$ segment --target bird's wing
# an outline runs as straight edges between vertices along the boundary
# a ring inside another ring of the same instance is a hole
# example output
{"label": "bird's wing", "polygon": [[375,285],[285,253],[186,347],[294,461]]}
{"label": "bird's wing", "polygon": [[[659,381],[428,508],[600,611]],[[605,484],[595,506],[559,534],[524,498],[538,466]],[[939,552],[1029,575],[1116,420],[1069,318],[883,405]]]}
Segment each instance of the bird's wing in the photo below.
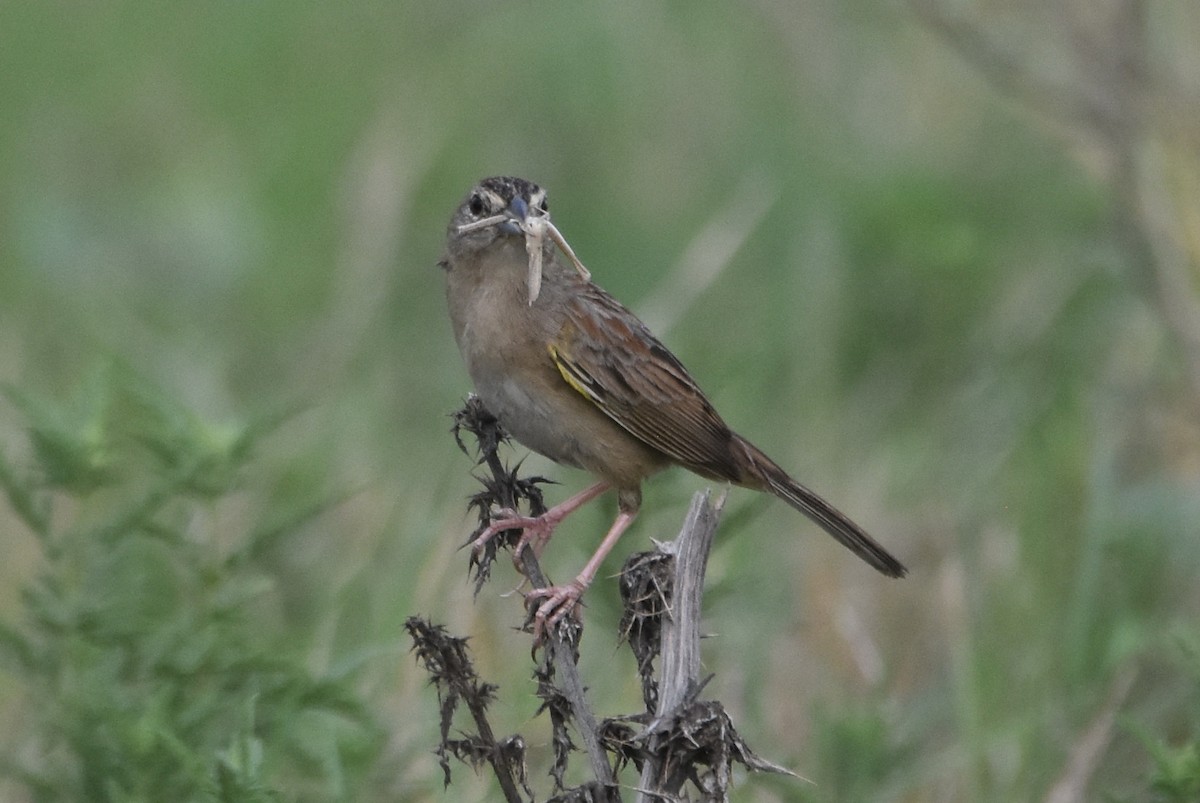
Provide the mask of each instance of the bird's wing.
{"label": "bird's wing", "polygon": [[567,298],[564,322],[549,344],[549,353],[566,382],[634,436],[699,474],[735,482],[740,479],[731,451],[732,433],[681,363],[638,318],[598,286],[588,282]]}

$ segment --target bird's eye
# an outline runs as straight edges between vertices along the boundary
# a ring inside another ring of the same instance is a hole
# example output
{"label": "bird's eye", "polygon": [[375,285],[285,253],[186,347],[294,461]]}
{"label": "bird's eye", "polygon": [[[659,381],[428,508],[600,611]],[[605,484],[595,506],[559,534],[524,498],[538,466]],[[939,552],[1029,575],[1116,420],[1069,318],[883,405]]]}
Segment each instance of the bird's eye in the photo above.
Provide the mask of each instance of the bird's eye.
{"label": "bird's eye", "polygon": [[477,194],[473,194],[468,201],[468,209],[472,214],[477,216],[482,214],[485,209],[485,203],[482,197]]}
{"label": "bird's eye", "polygon": [[548,199],[543,198],[539,205],[540,210],[544,213],[548,213],[549,209],[548,204]]}

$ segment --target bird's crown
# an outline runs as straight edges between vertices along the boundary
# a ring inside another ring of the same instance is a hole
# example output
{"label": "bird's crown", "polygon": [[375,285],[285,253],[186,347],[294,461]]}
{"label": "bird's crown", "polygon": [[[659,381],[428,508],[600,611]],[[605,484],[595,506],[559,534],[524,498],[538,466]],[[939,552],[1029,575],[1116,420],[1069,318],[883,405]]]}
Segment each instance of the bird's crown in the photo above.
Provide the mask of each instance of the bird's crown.
{"label": "bird's crown", "polygon": [[530,210],[535,209],[544,214],[549,211],[545,191],[535,183],[518,177],[500,176],[483,179],[473,188],[464,201],[464,207],[470,215],[479,218],[502,213],[517,198],[523,200]]}

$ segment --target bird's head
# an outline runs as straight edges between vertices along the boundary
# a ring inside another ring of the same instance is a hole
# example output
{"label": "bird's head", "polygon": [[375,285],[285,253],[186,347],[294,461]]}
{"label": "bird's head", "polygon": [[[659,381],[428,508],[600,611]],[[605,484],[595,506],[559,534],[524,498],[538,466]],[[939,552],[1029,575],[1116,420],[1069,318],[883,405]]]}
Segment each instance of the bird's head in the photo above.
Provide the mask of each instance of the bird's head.
{"label": "bird's head", "polygon": [[513,177],[492,177],[480,181],[466,196],[452,217],[448,231],[449,240],[466,249],[473,250],[483,249],[501,237],[521,237],[527,233],[530,220],[549,218],[546,192],[533,182]]}
{"label": "bird's head", "polygon": [[479,182],[466,197],[452,217],[448,231],[449,259],[444,264],[451,267],[455,259],[480,254],[498,243],[502,245],[517,238],[523,238],[528,261],[528,303],[532,306],[540,291],[543,263],[553,259],[553,247],[558,246],[585,281],[591,276],[550,219],[545,191],[534,183],[515,177],[492,177]]}

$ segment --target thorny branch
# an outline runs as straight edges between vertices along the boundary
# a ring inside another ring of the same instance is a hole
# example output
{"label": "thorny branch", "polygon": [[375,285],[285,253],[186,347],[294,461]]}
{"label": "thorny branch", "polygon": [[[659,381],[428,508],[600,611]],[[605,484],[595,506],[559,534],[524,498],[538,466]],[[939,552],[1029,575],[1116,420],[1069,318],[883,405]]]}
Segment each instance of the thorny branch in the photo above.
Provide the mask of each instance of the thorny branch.
{"label": "thorny branch", "polygon": [[[542,708],[550,717],[555,758],[551,770],[556,794],[547,803],[619,803],[621,796],[608,755],[613,755],[617,771],[631,764],[642,774],[637,789],[640,801],[690,801],[684,786],[690,783],[704,801],[728,801],[734,761],[754,771],[793,773],[754,755],[737,733],[721,702],[699,699],[708,679],[701,680],[699,659],[701,598],[707,559],[724,500],[711,503],[708,494],[697,494],[678,538],[651,551],[631,556],[622,571],[620,585],[625,607],[620,634],[634,652],[646,707],[642,713],[612,717],[598,724],[588,704],[576,663],[581,626],[568,617],[550,634],[534,673]],[[450,638],[443,629],[414,618],[407,624],[417,655],[433,678],[441,704],[441,741],[436,752],[449,784],[449,755],[477,767],[490,763],[509,802],[534,798],[526,779],[523,740],[515,735],[497,743],[486,717],[487,704],[495,697],[496,687],[480,681],[471,666],[464,639]],[[534,516],[545,509],[538,486],[547,481],[541,478],[520,479],[502,463],[496,451],[505,438],[498,421],[473,397],[455,417],[454,435],[465,452],[461,434],[468,431],[479,445],[479,460],[491,474],[480,479],[485,489],[470,500],[481,516],[480,533],[494,507],[516,508],[523,501]],[[569,755],[577,750],[568,727],[573,724],[588,757],[594,780],[572,788],[564,787]],[[451,721],[460,701],[466,702],[479,733],[449,739]],[[522,569],[536,587],[546,583],[531,549],[521,555]],[[471,560],[480,587],[498,550],[494,546]],[[518,540],[509,532],[494,540],[510,547]]]}
{"label": "thorny branch", "polygon": [[[508,803],[520,803],[523,799],[517,789],[517,782],[529,793],[525,777],[524,744],[519,736],[510,737],[501,744],[497,743],[486,714],[487,707],[494,699],[496,686],[479,681],[466,648],[466,640],[450,636],[443,627],[433,625],[417,617],[410,617],[404,625],[414,643],[413,650],[431,678],[431,682],[437,690],[440,707],[440,741],[436,751],[444,776],[444,785],[449,787],[451,776],[448,754],[477,767],[486,761],[491,764]],[[454,714],[460,702],[465,702],[478,731],[476,736],[452,741],[449,736]]]}
{"label": "thorny branch", "polygon": [[[559,789],[565,767],[567,750],[558,750],[559,745],[572,745],[566,730],[566,721],[574,720],[590,763],[593,775],[601,785],[615,789],[615,777],[601,742],[600,727],[586,699],[585,687],[577,667],[579,640],[582,626],[572,617],[565,617],[557,626],[549,630],[538,671],[539,687],[557,677],[565,706],[560,717],[555,713],[560,710],[548,701],[542,707],[551,711],[556,749],[555,777]],[[487,526],[492,507],[517,509],[520,500],[526,500],[531,515],[540,515],[546,508],[538,485],[549,482],[542,477],[518,478],[516,469],[506,470],[498,454],[498,447],[507,437],[496,419],[476,396],[470,396],[462,409],[454,415],[454,435],[459,446],[469,454],[461,439],[461,431],[473,434],[478,445],[479,461],[487,466],[491,476],[480,479],[485,491],[472,497],[470,504],[478,510],[481,522],[468,543],[472,542]],[[482,556],[471,556],[476,570],[476,593],[486,580],[500,540],[511,549],[520,538],[520,531],[509,531],[488,543]],[[522,572],[536,589],[550,584],[531,549],[525,549],[519,557]]]}

